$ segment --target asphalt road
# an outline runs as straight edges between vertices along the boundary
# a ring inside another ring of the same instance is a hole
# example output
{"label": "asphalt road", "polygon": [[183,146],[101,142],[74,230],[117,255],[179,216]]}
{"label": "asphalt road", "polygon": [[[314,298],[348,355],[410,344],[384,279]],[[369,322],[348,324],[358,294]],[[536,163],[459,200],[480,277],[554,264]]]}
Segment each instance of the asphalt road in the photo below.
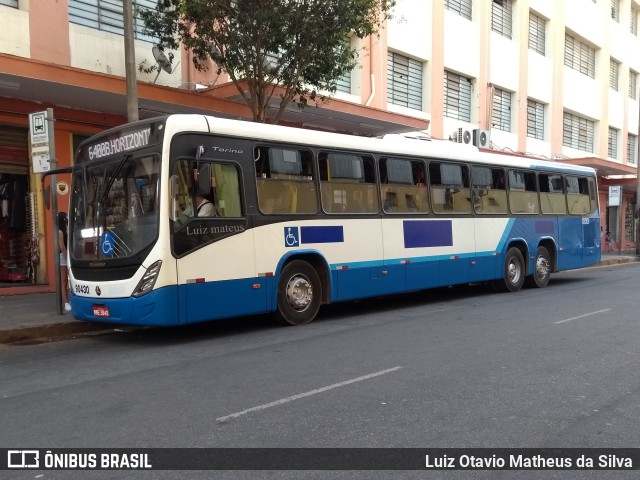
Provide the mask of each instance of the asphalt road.
{"label": "asphalt road", "polygon": [[[500,294],[479,286],[437,290],[324,308],[316,321],[304,327],[277,327],[269,317],[254,317],[184,328],[148,330],[30,346],[0,347],[0,448],[233,447],[378,447],[599,448],[640,446],[640,330],[638,286],[640,263],[557,273],[547,289],[525,289],[518,293]],[[139,472],[0,472],[0,478],[441,478],[637,478],[633,471],[484,471],[472,472],[450,471],[360,472],[185,472],[169,471]]]}

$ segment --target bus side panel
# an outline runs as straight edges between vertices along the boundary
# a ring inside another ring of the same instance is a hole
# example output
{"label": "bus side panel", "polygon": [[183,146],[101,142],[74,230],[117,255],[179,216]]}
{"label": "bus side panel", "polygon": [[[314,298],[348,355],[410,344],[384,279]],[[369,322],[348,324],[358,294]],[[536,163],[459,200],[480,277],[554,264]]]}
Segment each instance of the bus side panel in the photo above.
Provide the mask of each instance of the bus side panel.
{"label": "bus side panel", "polygon": [[267,290],[266,279],[263,277],[199,283],[190,283],[184,286],[186,290],[187,302],[186,309],[187,323],[193,323],[232,317],[266,312],[266,294]]}
{"label": "bus side panel", "polygon": [[384,273],[385,269],[383,263],[383,246],[382,221],[379,217],[374,219],[346,219],[342,221],[344,234],[344,242],[339,249],[332,252],[327,251],[332,268],[338,270],[337,279],[338,293],[337,300],[341,301],[386,294],[394,291],[393,282],[398,281],[404,288],[404,274],[401,268],[395,269],[392,278]]}
{"label": "bus side panel", "polygon": [[407,265],[406,276],[406,282],[408,290],[419,290],[437,287],[438,285],[440,262],[427,260],[423,261],[417,260],[413,260]]}
{"label": "bus side panel", "polygon": [[367,262],[362,265],[350,264],[348,268],[337,269],[338,300],[342,301],[401,292],[405,290],[405,266],[400,264],[394,265],[383,265],[378,261],[373,262]]}
{"label": "bus side panel", "polygon": [[469,254],[464,255],[453,255],[439,261],[439,286],[445,286],[468,283],[469,279],[469,263],[472,256]]}
{"label": "bus side panel", "polygon": [[599,213],[595,212],[590,218],[583,219],[582,223],[584,240],[583,263],[584,266],[591,265],[600,262],[602,253],[600,244],[601,240],[600,220]]}
{"label": "bus side panel", "polygon": [[185,323],[193,323],[235,316],[267,312],[267,285],[264,278],[256,274],[254,256],[246,253],[254,251],[254,232],[250,230],[204,245],[200,248],[177,260],[178,282],[185,293]]}
{"label": "bus side panel", "polygon": [[494,280],[502,277],[503,271],[503,256],[498,255],[504,247],[504,243],[510,234],[513,223],[513,221],[505,217],[492,218],[479,216],[475,218],[474,226],[475,232],[475,245],[476,255],[471,264],[469,275],[469,282],[476,282]]}
{"label": "bus side panel", "polygon": [[561,248],[558,258],[558,266],[559,270],[573,269],[590,265],[596,263],[600,260],[599,235],[599,218],[566,217],[559,219],[560,241]]}
{"label": "bus side panel", "polygon": [[581,217],[562,217],[558,219],[559,231],[559,241],[560,247],[558,257],[558,266],[559,270],[571,269],[583,266],[583,242],[582,221]]}
{"label": "bus side panel", "polygon": [[[153,291],[141,297],[113,298],[81,297],[74,294],[73,301],[73,316],[78,320],[154,326],[167,326],[181,323],[179,319],[178,304],[178,288],[174,286],[166,286]],[[109,313],[108,317],[94,315],[94,306],[106,307]]]}

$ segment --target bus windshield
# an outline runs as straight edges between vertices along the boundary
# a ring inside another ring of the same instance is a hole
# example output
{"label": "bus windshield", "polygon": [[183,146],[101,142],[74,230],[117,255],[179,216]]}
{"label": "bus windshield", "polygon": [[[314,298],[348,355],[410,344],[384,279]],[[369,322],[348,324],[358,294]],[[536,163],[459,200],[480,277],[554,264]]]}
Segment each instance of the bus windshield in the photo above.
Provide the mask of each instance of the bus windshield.
{"label": "bus windshield", "polygon": [[127,154],[97,163],[85,164],[74,173],[72,184],[72,195],[70,207],[71,233],[69,249],[72,260],[99,260],[121,259],[135,256],[154,242],[158,233],[159,156],[153,155],[135,156]]}

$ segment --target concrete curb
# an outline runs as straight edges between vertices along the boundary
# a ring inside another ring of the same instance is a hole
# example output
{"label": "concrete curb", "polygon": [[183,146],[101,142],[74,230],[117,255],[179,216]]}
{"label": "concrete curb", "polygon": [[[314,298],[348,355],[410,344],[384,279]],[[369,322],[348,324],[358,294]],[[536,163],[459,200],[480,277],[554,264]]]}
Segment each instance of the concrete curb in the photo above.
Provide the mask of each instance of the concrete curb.
{"label": "concrete curb", "polygon": [[636,257],[632,257],[628,256],[630,257],[609,258],[602,260],[599,264],[594,266],[600,267],[598,266],[616,265],[621,264],[632,263],[640,261],[640,259]]}
{"label": "concrete curb", "polygon": [[108,334],[125,330],[121,328],[115,328],[113,324],[93,323],[72,320],[68,322],[47,324],[30,327],[19,327],[8,330],[0,331],[0,344],[32,344],[43,343],[84,336]]}

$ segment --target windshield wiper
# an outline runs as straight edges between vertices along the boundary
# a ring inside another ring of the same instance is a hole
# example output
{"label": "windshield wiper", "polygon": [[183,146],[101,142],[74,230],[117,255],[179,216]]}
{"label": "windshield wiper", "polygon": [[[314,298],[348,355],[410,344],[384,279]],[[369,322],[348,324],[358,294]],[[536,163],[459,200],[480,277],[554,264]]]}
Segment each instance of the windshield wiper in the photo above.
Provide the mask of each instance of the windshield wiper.
{"label": "windshield wiper", "polygon": [[96,206],[100,207],[106,198],[107,195],[116,179],[117,176],[127,160],[132,157],[130,154],[125,154],[119,162],[115,169],[108,179],[107,184],[104,188]]}
{"label": "windshield wiper", "polygon": [[[107,181],[95,206],[94,226],[92,227],[98,236],[98,232],[97,228],[100,228],[102,215],[103,205],[112,186],[115,181],[117,176],[126,162],[132,156],[129,154],[125,154],[119,162]],[[98,248],[98,258],[100,258],[100,248]],[[105,230],[106,228],[106,215],[105,217]]]}

